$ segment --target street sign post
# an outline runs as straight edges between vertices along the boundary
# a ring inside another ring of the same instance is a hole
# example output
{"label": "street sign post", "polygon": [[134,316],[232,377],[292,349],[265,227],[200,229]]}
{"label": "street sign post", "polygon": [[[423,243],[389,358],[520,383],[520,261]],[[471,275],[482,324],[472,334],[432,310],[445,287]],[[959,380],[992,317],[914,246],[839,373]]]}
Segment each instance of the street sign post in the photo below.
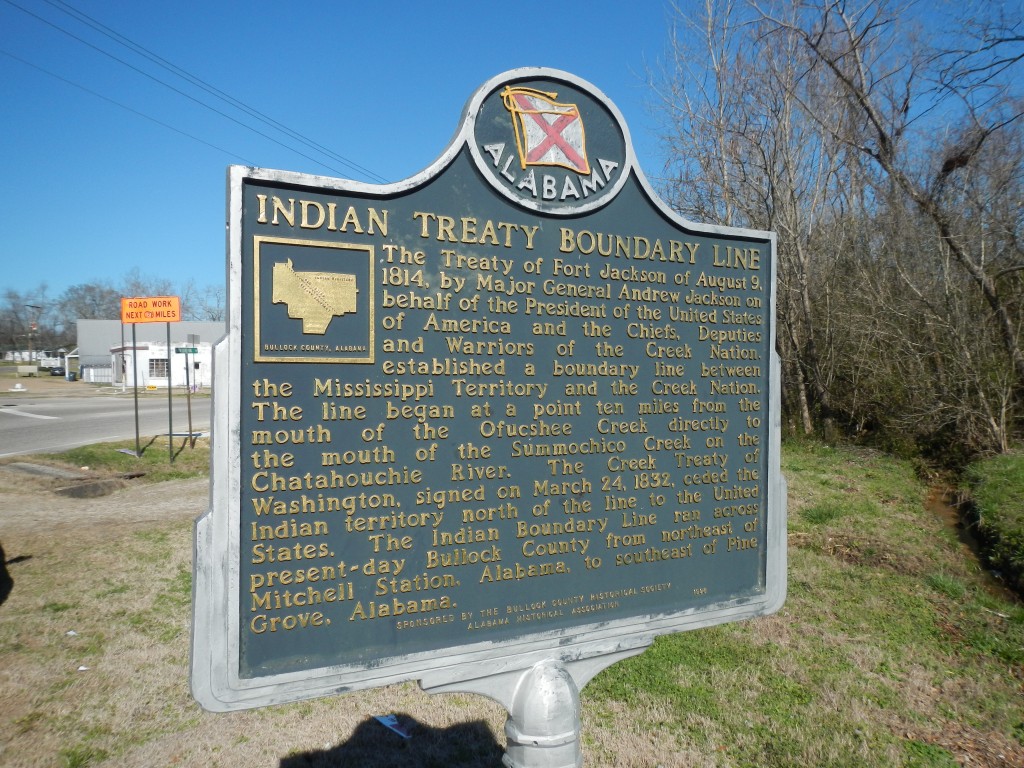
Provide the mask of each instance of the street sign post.
{"label": "street sign post", "polygon": [[[185,362],[185,380],[187,404],[189,444],[190,448],[194,448],[195,442],[195,437],[192,426],[191,397],[192,390],[191,377],[191,364],[188,356],[198,354],[198,348],[193,346],[186,347],[175,347],[175,354],[182,354],[186,355]],[[190,334],[190,338],[195,335]],[[198,341],[197,335],[195,340]]]}
{"label": "street sign post", "polygon": [[169,461],[173,464],[173,428],[170,348],[170,322],[181,322],[180,298],[176,296],[159,296],[155,297],[121,297],[121,323],[132,325],[133,395],[135,412],[136,456],[141,456],[138,410],[138,381],[136,324],[143,323],[162,322],[166,324],[166,341],[168,353],[167,368],[168,410],[168,433]]}

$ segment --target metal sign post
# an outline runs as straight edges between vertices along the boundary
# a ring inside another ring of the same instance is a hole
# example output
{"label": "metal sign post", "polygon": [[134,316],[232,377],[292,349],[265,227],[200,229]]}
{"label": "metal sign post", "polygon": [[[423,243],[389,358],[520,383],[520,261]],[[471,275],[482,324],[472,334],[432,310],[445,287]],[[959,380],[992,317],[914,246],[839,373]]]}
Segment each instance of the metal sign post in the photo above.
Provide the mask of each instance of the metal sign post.
{"label": "metal sign post", "polygon": [[136,325],[132,322],[132,347],[133,369],[133,392],[135,427],[135,454],[137,458],[141,456],[138,403],[137,359],[137,348]]}
{"label": "metal sign post", "polygon": [[172,385],[173,373],[173,368],[171,364],[171,348],[170,323],[166,322],[167,376],[168,406],[168,442],[169,462],[173,463],[174,459],[173,440],[173,389]]}
{"label": "metal sign post", "polygon": [[[178,347],[174,350],[176,354],[185,354],[185,380],[187,403],[188,425],[189,444],[190,448],[194,448],[195,442],[195,435],[193,431],[192,421],[191,400],[192,387],[190,374],[191,364],[189,357],[190,354],[196,354],[198,351],[196,347],[190,346],[186,347]],[[189,345],[193,344],[193,338],[199,338],[193,334],[189,334]]]}
{"label": "metal sign post", "polygon": [[168,408],[168,425],[169,461],[173,464],[173,437],[172,392],[171,382],[172,378],[170,335],[170,323],[181,321],[180,300],[178,296],[163,296],[159,297],[122,297],[121,302],[121,323],[132,323],[133,391],[135,408],[136,456],[141,456],[139,432],[138,397],[136,323],[166,322],[166,329]]}
{"label": "metal sign post", "polygon": [[[188,410],[189,432],[190,448],[194,448],[195,444],[196,438],[192,425],[191,398],[192,391],[191,374],[191,362],[186,354],[186,379],[188,390]],[[199,334],[188,334],[187,341],[190,348],[190,352],[194,357],[198,352],[197,345],[200,339]],[[197,367],[199,362],[196,362]]]}

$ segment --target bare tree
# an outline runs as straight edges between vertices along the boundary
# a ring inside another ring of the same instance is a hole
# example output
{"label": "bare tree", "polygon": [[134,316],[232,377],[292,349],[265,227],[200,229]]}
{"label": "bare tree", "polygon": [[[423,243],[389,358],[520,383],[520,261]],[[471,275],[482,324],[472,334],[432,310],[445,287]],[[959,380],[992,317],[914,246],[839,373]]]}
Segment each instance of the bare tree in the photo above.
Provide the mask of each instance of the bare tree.
{"label": "bare tree", "polygon": [[107,319],[118,316],[120,309],[121,292],[108,283],[94,282],[72,286],[65,290],[58,301],[65,316],[72,321],[78,319]]}
{"label": "bare tree", "polygon": [[5,351],[28,350],[30,333],[34,349],[72,347],[76,343],[77,319],[119,319],[121,297],[179,295],[182,299],[184,320],[223,321],[226,315],[224,286],[199,287],[190,279],[179,289],[168,279],[141,275],[137,269],[131,271],[117,283],[105,280],[97,280],[68,287],[56,300],[50,298],[45,283],[29,291],[7,289],[0,297],[0,347]]}
{"label": "bare tree", "polygon": [[[956,5],[960,19],[917,23],[924,13],[953,7],[871,0],[706,0],[699,11],[677,9],[670,64],[656,84],[672,156],[664,195],[687,216],[775,230],[779,243],[778,340],[784,367],[784,408],[805,433],[837,419],[852,431],[885,433],[890,441],[923,444],[960,440],[968,450],[1005,450],[1016,425],[1024,393],[1021,326],[1024,321],[1024,119],[1024,99],[1015,72],[1024,56],[1021,18],[1003,16],[1001,4]],[[954,39],[941,33],[950,27],[961,31]]]}
{"label": "bare tree", "polygon": [[182,309],[185,320],[220,322],[226,320],[226,286],[210,286],[200,287],[196,285],[195,281],[190,278],[181,289]]}
{"label": "bare tree", "polygon": [[[1004,241],[999,267],[993,268],[986,236],[978,236],[978,228],[1019,231],[1019,222],[980,221],[963,216],[963,205],[988,148],[1009,141],[1008,136],[1019,129],[1024,102],[1016,89],[1014,73],[1024,54],[1019,18],[1008,25],[997,4],[976,4],[957,23],[972,32],[975,46],[946,51],[930,45],[920,29],[910,31],[900,24],[906,8],[880,0],[868,0],[854,8],[841,0],[797,3],[798,13],[783,14],[777,6],[759,8],[763,19],[786,40],[796,34],[813,63],[847,101],[846,120],[839,123],[818,119],[823,128],[868,159],[931,223],[949,254],[965,272],[985,300],[1015,374],[1017,393],[1024,393],[1024,359],[1019,330],[1021,317],[998,277],[1024,267],[1024,255],[1016,238]],[[813,104],[804,104],[807,115],[818,118]],[[973,213],[991,213],[976,206]]]}
{"label": "bare tree", "polygon": [[797,36],[765,35],[764,24],[744,2],[707,0],[697,14],[677,7],[670,66],[656,84],[663,113],[667,118],[666,138],[672,157],[665,194],[678,210],[695,218],[777,231],[779,250],[779,342],[785,370],[787,410],[795,414],[805,434],[814,430],[815,413],[827,420],[831,417],[828,359],[825,347],[829,319],[814,308],[814,291],[823,292],[835,247],[831,240],[839,187],[850,186],[845,171],[844,146],[803,111],[802,104],[814,102],[821,118],[834,117],[842,105],[816,78],[808,76],[809,62]]}
{"label": "bare tree", "polygon": [[164,296],[177,294],[173,281],[166,278],[142,275],[138,268],[134,268],[123,277],[120,287],[122,297]]}
{"label": "bare tree", "polygon": [[53,308],[47,295],[48,287],[44,282],[35,288],[24,292],[11,289],[4,291],[0,306],[0,343],[6,351],[23,351],[32,348],[37,350],[53,346],[56,341],[51,320]]}

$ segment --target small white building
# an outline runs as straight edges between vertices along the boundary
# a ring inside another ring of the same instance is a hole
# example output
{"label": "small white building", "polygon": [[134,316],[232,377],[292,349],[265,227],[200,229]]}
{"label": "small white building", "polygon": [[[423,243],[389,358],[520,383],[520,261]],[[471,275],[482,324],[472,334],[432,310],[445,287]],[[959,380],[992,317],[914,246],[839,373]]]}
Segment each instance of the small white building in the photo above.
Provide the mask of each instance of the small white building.
{"label": "small white building", "polygon": [[192,344],[184,341],[176,342],[172,340],[169,352],[166,342],[140,342],[134,347],[130,344],[111,347],[113,384],[122,384],[127,387],[134,387],[137,380],[138,388],[166,388],[169,382],[172,387],[190,388],[194,391],[211,386],[212,378],[212,344],[208,342],[196,342]]}
{"label": "small white building", "polygon": [[46,368],[61,366],[65,365],[65,358],[67,350],[61,348],[55,354],[47,350],[20,350],[8,351],[4,353],[3,359],[8,362],[21,362],[25,363],[34,362],[41,367]]}
{"label": "small white building", "polygon": [[[102,383],[125,387],[132,385],[132,370],[133,358],[137,365],[139,386],[166,386],[168,367],[173,377],[172,385],[185,387],[185,356],[192,366],[189,372],[189,384],[204,387],[211,387],[210,346],[224,336],[226,328],[224,322],[205,322],[185,321],[171,324],[170,355],[167,354],[167,323],[141,323],[134,326],[123,324],[118,320],[91,320],[81,319],[77,321],[78,347],[68,356],[69,366],[67,370],[76,372],[78,379],[90,383]],[[175,348],[196,347],[197,354],[175,353]],[[132,355],[133,342],[138,354]],[[150,359],[154,361],[151,370]]]}

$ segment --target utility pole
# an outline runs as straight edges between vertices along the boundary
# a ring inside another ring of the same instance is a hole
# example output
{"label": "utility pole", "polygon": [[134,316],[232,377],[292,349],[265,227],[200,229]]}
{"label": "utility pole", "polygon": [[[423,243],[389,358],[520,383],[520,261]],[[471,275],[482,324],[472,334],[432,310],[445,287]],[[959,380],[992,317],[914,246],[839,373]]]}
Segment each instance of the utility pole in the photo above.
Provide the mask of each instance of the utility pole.
{"label": "utility pole", "polygon": [[32,304],[26,304],[25,307],[34,311],[35,316],[34,319],[30,320],[28,337],[29,343],[29,363],[34,365],[33,335],[37,329],[39,316],[43,307]]}

